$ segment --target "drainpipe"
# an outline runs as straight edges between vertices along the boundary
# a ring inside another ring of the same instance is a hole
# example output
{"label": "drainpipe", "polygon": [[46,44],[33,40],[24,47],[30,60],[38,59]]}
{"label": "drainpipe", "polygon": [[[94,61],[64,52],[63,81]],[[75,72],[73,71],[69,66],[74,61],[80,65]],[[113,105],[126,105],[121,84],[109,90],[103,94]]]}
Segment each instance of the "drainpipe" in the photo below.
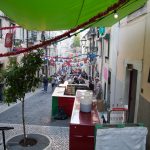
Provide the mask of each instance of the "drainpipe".
{"label": "drainpipe", "polygon": [[[91,73],[91,59],[90,57],[90,61],[89,70],[89,76],[91,76],[92,78]],[[91,53],[91,38],[89,38],[90,42],[90,55]]]}

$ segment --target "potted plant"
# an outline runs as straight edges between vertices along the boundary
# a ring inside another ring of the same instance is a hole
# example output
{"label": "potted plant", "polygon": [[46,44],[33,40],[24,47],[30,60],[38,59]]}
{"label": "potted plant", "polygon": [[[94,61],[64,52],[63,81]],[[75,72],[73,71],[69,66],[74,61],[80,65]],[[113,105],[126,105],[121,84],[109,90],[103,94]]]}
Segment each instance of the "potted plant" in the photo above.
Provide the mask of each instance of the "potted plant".
{"label": "potted plant", "polygon": [[30,142],[35,142],[30,140],[34,140],[32,139],[27,137],[26,133],[25,120],[25,111],[24,113],[25,97],[26,93],[29,92],[34,91],[35,89],[38,85],[40,81],[40,78],[36,76],[36,73],[39,69],[40,71],[41,66],[43,63],[43,61],[41,57],[43,54],[44,53],[40,50],[36,51],[38,52],[32,52],[26,55],[21,59],[20,63],[17,63],[17,61],[13,61],[7,68],[4,73],[5,88],[4,89],[5,100],[8,104],[14,102],[16,102],[16,100],[20,100],[22,104],[22,115],[23,133],[23,138],[20,142],[19,144],[20,144],[23,146],[28,146]]}

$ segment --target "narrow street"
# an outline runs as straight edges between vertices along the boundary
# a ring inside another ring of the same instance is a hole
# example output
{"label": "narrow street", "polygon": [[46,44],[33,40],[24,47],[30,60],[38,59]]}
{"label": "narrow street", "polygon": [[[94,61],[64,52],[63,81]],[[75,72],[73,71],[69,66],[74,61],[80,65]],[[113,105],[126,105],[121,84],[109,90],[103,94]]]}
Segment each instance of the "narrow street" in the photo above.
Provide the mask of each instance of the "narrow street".
{"label": "narrow street", "polygon": [[[44,93],[42,88],[37,89],[34,93],[30,93],[32,94],[31,96],[26,98],[25,101],[25,114],[26,124],[33,125],[52,126],[68,126],[69,124],[69,119],[67,120],[51,120],[51,96],[52,94],[51,89],[51,85],[49,85],[48,92],[46,93]],[[5,111],[1,113],[0,114],[0,123],[17,124],[22,124],[22,120],[21,115],[22,115],[21,110],[21,104],[20,102],[18,103],[12,107],[9,108]]]}
{"label": "narrow street", "polygon": [[[104,150],[150,150],[150,46],[150,0],[115,0],[105,1],[101,0],[97,1],[88,0],[84,1],[56,1],[44,0],[46,1],[35,0],[29,1],[25,0],[21,1],[17,0],[11,1],[1,0],[0,7],[0,108],[0,150]],[[27,92],[32,90],[37,87],[34,92]],[[4,102],[10,102],[9,105]],[[19,99],[23,99],[22,103]]]}

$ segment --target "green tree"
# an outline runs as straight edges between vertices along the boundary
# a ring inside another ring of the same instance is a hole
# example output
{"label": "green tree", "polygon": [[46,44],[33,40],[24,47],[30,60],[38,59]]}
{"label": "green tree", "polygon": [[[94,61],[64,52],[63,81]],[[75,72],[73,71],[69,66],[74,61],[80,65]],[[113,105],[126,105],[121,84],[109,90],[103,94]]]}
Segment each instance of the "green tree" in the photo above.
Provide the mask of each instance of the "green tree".
{"label": "green tree", "polygon": [[40,50],[35,53],[36,52],[32,52],[26,55],[22,58],[20,63],[15,62],[17,61],[12,61],[7,67],[4,74],[5,84],[4,95],[5,93],[5,100],[8,104],[14,102],[16,102],[16,100],[20,100],[22,104],[22,119],[23,129],[24,141],[24,145],[26,145],[27,140],[26,136],[25,119],[24,105],[25,101],[25,95],[27,92],[34,91],[37,86],[39,85],[40,79],[40,78],[36,76],[36,73],[39,69],[40,71],[41,66],[43,63],[43,61],[41,57],[43,54],[44,53]]}

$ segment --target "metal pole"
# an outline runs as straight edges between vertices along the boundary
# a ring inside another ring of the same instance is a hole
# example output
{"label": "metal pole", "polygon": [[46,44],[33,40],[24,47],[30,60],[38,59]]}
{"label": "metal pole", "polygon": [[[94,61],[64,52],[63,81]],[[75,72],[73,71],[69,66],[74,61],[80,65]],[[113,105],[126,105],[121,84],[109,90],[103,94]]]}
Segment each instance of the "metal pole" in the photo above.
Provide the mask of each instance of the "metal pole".
{"label": "metal pole", "polygon": [[3,144],[4,150],[6,150],[5,137],[5,133],[3,129],[2,132]]}
{"label": "metal pole", "polygon": [[14,129],[14,127],[0,127],[0,131],[2,131],[2,135],[3,143],[4,150],[6,150],[5,137],[5,132],[3,131],[8,130]]}
{"label": "metal pole", "polygon": [[[92,46],[93,44],[92,53],[93,53],[95,45],[94,42],[95,44],[94,39],[94,33],[92,37],[93,38],[93,42]],[[92,62],[92,79],[94,76],[94,64]],[[92,61],[94,61],[93,59]]]}
{"label": "metal pole", "polygon": [[[90,61],[89,70],[89,76],[91,76],[91,59],[90,57]],[[91,54],[91,37],[90,39],[90,56]]]}
{"label": "metal pole", "polygon": [[46,66],[45,70],[46,68],[46,77],[48,77],[48,59],[47,55],[48,57],[47,49],[47,45],[45,48],[46,54],[46,59],[47,57],[46,61],[47,61],[45,68]]}
{"label": "metal pole", "polygon": [[101,57],[102,55],[101,60],[101,66],[100,79],[102,82],[102,78],[103,66],[103,61],[104,55],[103,57],[104,53],[104,39],[102,37],[102,48]]}

